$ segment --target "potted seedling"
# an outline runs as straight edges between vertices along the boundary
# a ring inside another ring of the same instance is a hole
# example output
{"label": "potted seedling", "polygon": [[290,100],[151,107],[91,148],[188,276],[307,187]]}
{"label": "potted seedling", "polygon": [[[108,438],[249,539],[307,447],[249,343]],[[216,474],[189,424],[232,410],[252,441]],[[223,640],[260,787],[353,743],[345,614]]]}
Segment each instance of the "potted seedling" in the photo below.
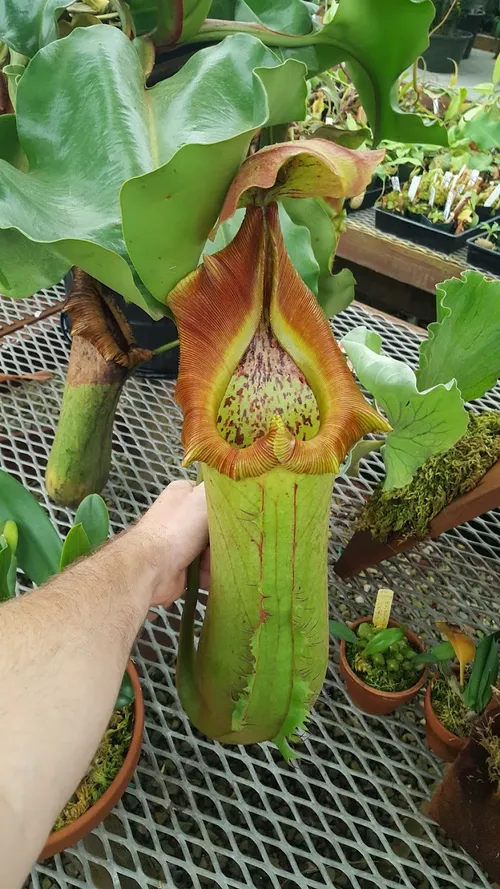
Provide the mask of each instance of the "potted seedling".
{"label": "potted seedling", "polygon": [[446,773],[443,781],[434,794],[428,810],[429,816],[485,870],[496,886],[500,879],[500,859],[498,849],[498,838],[500,834],[500,706],[495,700],[474,727],[472,735],[462,751]]}
{"label": "potted seedling", "polygon": [[408,183],[401,184],[397,177],[392,178],[393,189],[379,200],[376,212],[376,226],[382,230],[450,254],[464,245],[471,232],[479,223],[478,207],[487,214],[493,216],[500,193],[490,189],[477,170],[471,172],[464,163],[456,175],[450,171],[444,172],[439,166],[422,174],[413,173]]}
{"label": "potted seedling", "polygon": [[[381,590],[379,594],[373,617],[362,617],[349,625],[331,620],[329,624],[330,633],[340,640],[340,671],[345,681],[349,695],[358,708],[371,715],[387,715],[413,698],[423,686],[427,678],[428,668],[417,656],[424,650],[423,643],[407,626],[389,618],[392,591]],[[385,607],[389,593],[389,608]]]}
{"label": "potted seedling", "polygon": [[485,234],[476,236],[468,242],[467,262],[499,276],[500,274],[500,224],[496,222],[484,223],[481,227]]}
{"label": "potted seedling", "polygon": [[[147,357],[112,296],[115,292],[156,320],[169,316],[168,293],[199,264],[202,253],[217,249],[234,236],[234,228],[221,229],[216,247],[208,240],[233,177],[250,150],[290,137],[290,123],[306,118],[307,79],[346,60],[373,133],[373,146],[382,139],[443,144],[447,135],[441,126],[393,108],[393,89],[406,65],[425,49],[433,8],[430,0],[381,0],[376,9],[366,0],[335,6],[321,25],[314,17],[313,4],[296,3],[291,17],[286,6],[265,0],[257,6],[226,4],[229,19],[208,19],[211,0],[96,4],[96,10],[74,21],[75,5],[33,0],[28,11],[14,3],[0,5],[0,41],[25,59],[9,80],[16,113],[0,115],[0,290],[9,297],[24,297],[58,282],[74,266],[84,273],[71,295],[73,341],[60,420],[47,471],[47,487],[51,497],[65,506],[104,486],[109,468],[113,420],[119,396],[128,375]],[[333,204],[297,204],[285,230],[288,248],[300,273],[326,306],[332,290],[331,262],[345,193],[339,188]],[[398,44],[398,54],[386,53],[387,40]],[[45,136],[53,134],[48,152]]]}
{"label": "potted seedling", "polygon": [[[83,500],[76,514],[73,525],[63,542],[39,502],[20,484],[6,472],[0,470],[0,602],[4,602],[16,595],[16,573],[18,568],[31,580],[38,585],[65,568],[78,558],[88,554],[104,543],[108,536],[109,520],[106,504],[98,495],[91,495]],[[141,751],[144,722],[144,704],[137,671],[130,660],[125,674],[110,722],[89,768],[75,792],[57,819],[40,856],[40,860],[50,857],[74,845],[104,820],[122,796],[134,773]]]}
{"label": "potted seedling", "polygon": [[[426,736],[430,749],[442,759],[448,762],[452,762],[464,747],[479,717],[490,703],[499,670],[497,647],[498,630],[486,636],[476,646],[471,637],[444,623],[438,623],[438,628],[452,646],[459,663],[458,675],[448,659],[444,657],[446,643],[436,647],[439,671],[434,675],[426,693],[424,708],[426,723]],[[469,663],[471,668],[466,672]]]}
{"label": "potted seedling", "polygon": [[463,59],[472,36],[470,32],[461,30],[460,26],[461,22],[460,17],[470,4],[471,0],[434,0],[435,14],[430,35],[430,47],[422,54],[425,65],[429,71],[441,73],[453,73],[456,67]]}
{"label": "potted seedling", "polygon": [[[428,338],[421,344],[416,372],[402,362],[382,354],[381,337],[365,328],[358,328],[343,338],[342,344],[361,382],[387,416],[393,430],[386,438],[380,452],[384,463],[385,477],[361,509],[356,532],[338,561],[335,569],[340,576],[346,577],[395,554],[412,548],[418,540],[438,537],[441,533],[500,505],[500,413],[493,411],[473,412],[464,405],[482,396],[494,386],[500,374],[500,282],[486,280],[480,273],[471,270],[437,287],[437,321],[429,326]],[[373,445],[380,449],[380,440]]]}

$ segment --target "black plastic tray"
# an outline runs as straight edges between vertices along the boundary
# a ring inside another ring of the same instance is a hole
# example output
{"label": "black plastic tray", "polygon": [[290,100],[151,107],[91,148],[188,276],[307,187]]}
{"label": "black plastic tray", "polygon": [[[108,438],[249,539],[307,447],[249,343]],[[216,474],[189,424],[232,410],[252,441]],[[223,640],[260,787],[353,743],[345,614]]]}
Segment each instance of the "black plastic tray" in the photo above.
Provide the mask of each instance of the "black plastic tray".
{"label": "black plastic tray", "polygon": [[345,206],[348,214],[354,213],[371,208],[373,207],[382,193],[383,188],[381,183],[380,185],[372,186],[367,189],[362,203],[359,207],[354,209],[350,207],[349,199],[347,200]]}
{"label": "black plastic tray", "polygon": [[479,233],[479,226],[471,228],[459,235],[455,235],[441,230],[437,227],[420,223],[398,214],[378,208],[376,208],[375,217],[376,228],[380,230],[440,252],[450,254],[466,246],[467,241],[473,236]]}
{"label": "black plastic tray", "polygon": [[483,247],[476,243],[477,237],[468,240],[467,253],[467,262],[473,265],[490,272],[500,278],[500,251]]}

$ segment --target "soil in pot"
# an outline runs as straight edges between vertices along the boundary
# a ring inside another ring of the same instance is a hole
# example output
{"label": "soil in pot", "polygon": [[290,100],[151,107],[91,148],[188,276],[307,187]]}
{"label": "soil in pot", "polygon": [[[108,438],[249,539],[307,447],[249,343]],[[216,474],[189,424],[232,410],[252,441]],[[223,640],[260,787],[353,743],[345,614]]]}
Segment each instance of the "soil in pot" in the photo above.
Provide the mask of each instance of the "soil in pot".
{"label": "soil in pot", "polygon": [[452,687],[445,677],[438,673],[434,677],[426,692],[425,704],[426,734],[427,743],[434,754],[447,762],[453,762],[464,747],[471,734],[473,726],[469,712],[465,706],[461,697],[453,691]]}
{"label": "soil in pot", "polygon": [[456,31],[458,32],[445,34],[437,33],[430,36],[430,43],[429,48],[423,53],[423,57],[428,71],[439,73],[454,73],[455,69],[454,62],[458,65],[462,60],[472,36],[469,32],[465,31]]}
{"label": "soil in pot", "polygon": [[121,798],[131,780],[140,756],[144,726],[144,703],[139,678],[136,670],[130,661],[127,670],[134,692],[134,703],[114,711],[107,730],[86,774],[58,818],[40,855],[40,862],[73,846],[102,822],[113,809]]}
{"label": "soil in pot", "polygon": [[[413,698],[422,687],[427,677],[428,668],[417,667],[412,663],[415,656],[423,650],[423,645],[415,634],[406,628],[405,638],[396,642],[383,653],[377,653],[368,657],[363,657],[363,650],[366,644],[378,631],[373,625],[371,618],[361,618],[351,625],[359,639],[359,644],[341,642],[340,651],[340,669],[350,696],[354,703],[364,712],[374,715],[386,715]],[[401,626],[395,620],[389,620],[389,627]]]}
{"label": "soil in pot", "polygon": [[56,832],[72,824],[83,815],[99,800],[115,779],[122,766],[130,746],[133,727],[133,707],[130,706],[114,711],[112,718],[89,768],[77,789],[57,819],[52,832]]}

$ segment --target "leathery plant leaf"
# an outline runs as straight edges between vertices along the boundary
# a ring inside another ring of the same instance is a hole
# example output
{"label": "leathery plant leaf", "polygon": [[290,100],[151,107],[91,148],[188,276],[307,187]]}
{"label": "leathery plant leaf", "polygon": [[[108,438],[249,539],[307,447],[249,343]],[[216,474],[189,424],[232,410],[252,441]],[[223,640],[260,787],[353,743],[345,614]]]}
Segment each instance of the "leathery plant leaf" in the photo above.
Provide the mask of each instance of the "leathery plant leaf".
{"label": "leathery plant leaf", "polygon": [[30,58],[36,54],[40,48],[57,39],[58,35],[57,26],[57,20],[60,14],[70,3],[63,0],[3,0],[0,4],[0,41],[5,43],[16,52]]}
{"label": "leathery plant leaf", "polygon": [[115,705],[115,710],[128,706],[133,703],[135,696],[133,685],[128,672],[125,672],[122,681]]}
{"label": "leathery plant leaf", "polygon": [[369,641],[363,651],[363,655],[370,656],[377,653],[382,653],[388,649],[393,643],[402,639],[404,635],[404,631],[401,627],[385,628],[374,635]]}
{"label": "leathery plant leaf", "polygon": [[494,386],[500,376],[500,280],[487,280],[480,272],[468,270],[458,278],[454,278],[437,285],[436,305],[437,309],[437,321],[429,325],[427,339],[421,345],[417,381],[420,390],[455,379],[465,402],[481,397]]}
{"label": "leathery plant leaf", "polygon": [[[306,96],[305,67],[299,62],[290,60],[284,64],[258,40],[244,35],[234,35],[215,48],[198,52],[168,84],[176,83],[168,110],[161,119],[169,123],[168,140],[179,148],[172,160],[156,171],[126,182],[121,193],[124,235],[130,256],[142,280],[157,299],[165,303],[168,291],[196,266],[210,231],[215,224],[230,183],[246,155],[252,138],[262,126],[277,124],[304,117]],[[207,96],[217,94],[217,101],[208,116],[206,112]]]}
{"label": "leathery plant leaf", "polygon": [[71,528],[64,542],[60,562],[59,570],[61,571],[73,562],[79,558],[90,553],[91,547],[88,537],[81,523],[77,523]]}
{"label": "leathery plant leaf", "polygon": [[414,665],[432,663],[436,664],[455,659],[455,651],[450,642],[446,641],[438,644],[429,651],[417,654],[413,661]]}
{"label": "leathery plant leaf", "polygon": [[[11,284],[10,295],[23,295],[35,279],[41,244],[46,252],[54,251],[52,284],[58,279],[62,257],[65,268],[77,265],[157,318],[165,314],[166,292],[196,264],[209,231],[213,225],[232,176],[256,131],[266,123],[304,116],[306,92],[303,64],[292,61],[283,63],[256,38],[238,34],[218,46],[199,51],[178,74],[146,91],[140,59],[132,42],[114,27],[77,28],[70,36],[44,47],[32,60],[20,82],[17,97],[18,148],[29,162],[29,173],[0,159],[0,269]],[[9,253],[14,232],[25,239],[26,283],[19,268],[14,278]],[[205,114],[207,97],[217,91],[218,99],[209,115]],[[49,104],[45,100],[49,87],[52,98]],[[118,142],[128,150],[115,151]],[[50,275],[46,262],[44,284]],[[148,279],[142,282],[134,267]],[[149,280],[158,299],[148,289]]]}
{"label": "leathery plant leaf", "polygon": [[234,239],[219,253],[205,257],[204,264],[177,285],[169,300],[178,326],[182,357],[176,396],[184,412],[185,464],[200,459],[207,493],[211,547],[211,583],[208,609],[196,651],[192,639],[193,602],[181,629],[181,653],[177,673],[179,694],[189,716],[202,732],[227,743],[250,743],[273,738],[287,760],[294,756],[291,745],[303,729],[326,672],[328,642],[326,563],[329,506],[334,475],[349,446],[366,431],[388,429],[384,422],[360,395],[322,310],[293,267],[283,244],[276,203],[266,208],[251,205]]}
{"label": "leathery plant leaf", "polygon": [[415,373],[402,362],[379,353],[381,340],[378,335],[362,327],[354,330],[343,338],[342,343],[361,383],[374,397],[385,413],[393,430],[388,436],[382,450],[386,471],[384,490],[402,487],[410,482],[415,472],[428,458],[449,448],[463,436],[467,428],[468,417],[460,391],[454,381],[444,384],[440,384],[421,392],[417,388]]}
{"label": "leathery plant leaf", "polygon": [[499,662],[497,646],[497,641],[500,636],[499,631],[494,631],[479,642],[476,651],[473,665],[469,679],[463,695],[465,704],[472,710],[477,713],[483,712],[492,697],[492,686],[497,682],[499,670]]}
{"label": "leathery plant leaf", "polygon": [[330,633],[337,638],[350,643],[357,644],[358,638],[355,632],[345,624],[331,619],[328,624]]}
{"label": "leathery plant leaf", "polygon": [[[370,123],[376,145],[383,139],[408,143],[424,143],[447,144],[447,130],[437,122],[427,123],[417,114],[404,112],[397,105],[397,85],[400,75],[427,49],[429,27],[435,13],[431,0],[377,0],[376,5],[370,0],[350,0],[339,4],[331,21],[318,29],[309,28],[297,35],[280,33],[290,29],[278,26],[284,4],[265,4],[274,21],[274,31],[266,30],[261,15],[256,23],[254,17],[247,14],[247,30],[251,29],[285,58],[290,56],[304,61],[311,76],[345,61]],[[244,9],[237,3],[232,5],[219,0],[213,14],[240,20],[245,17]],[[224,23],[209,21],[203,26],[203,36],[207,39],[220,39],[224,33],[230,33],[234,26],[224,28]]]}
{"label": "leathery plant leaf", "polygon": [[75,517],[75,524],[81,524],[85,532],[92,550],[98,547],[107,540],[109,533],[109,513],[105,501],[97,494],[91,494],[84,498],[77,510]]}
{"label": "leathery plant leaf", "polygon": [[34,497],[18,482],[5,471],[0,470],[0,521],[12,520],[16,523],[19,535],[16,553],[21,570],[35,583],[39,585],[58,572],[62,544],[58,534],[47,514]]}
{"label": "leathery plant leaf", "polygon": [[[332,317],[348,307],[354,298],[355,279],[349,269],[344,269],[335,275],[332,274],[332,267],[338,239],[338,233],[332,217],[331,210],[324,201],[314,198],[295,199],[285,198],[281,203],[291,220],[298,226],[304,226],[309,230],[312,249],[318,266],[317,288],[311,287],[327,317]],[[285,243],[296,268],[300,272],[287,239],[286,231],[284,231]]]}
{"label": "leathery plant leaf", "polygon": [[16,580],[16,559],[13,552],[4,536],[0,534],[0,603],[6,601],[15,596]]}

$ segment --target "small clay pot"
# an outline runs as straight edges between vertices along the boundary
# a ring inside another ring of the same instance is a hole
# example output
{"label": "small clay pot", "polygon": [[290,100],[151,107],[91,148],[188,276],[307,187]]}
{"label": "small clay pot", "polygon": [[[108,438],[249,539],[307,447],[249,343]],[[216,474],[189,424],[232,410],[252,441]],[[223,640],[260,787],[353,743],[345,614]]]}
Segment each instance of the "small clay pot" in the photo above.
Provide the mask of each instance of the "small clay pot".
{"label": "small clay pot", "polygon": [[[496,886],[500,880],[500,860],[498,839],[500,835],[500,802],[497,785],[491,782],[488,766],[488,753],[480,743],[479,734],[474,733],[447,772],[430,803],[428,814],[448,835],[479,863]],[[497,702],[480,718],[479,731],[489,730],[495,737],[500,737],[500,710]]]}
{"label": "small clay pot", "polygon": [[101,823],[113,809],[121,798],[131,780],[140,756],[144,727],[144,702],[138,674],[132,662],[128,662],[127,671],[132,683],[134,691],[134,720],[133,731],[129,749],[124,761],[115,779],[98,801],[84,814],[71,824],[56,832],[51,833],[40,855],[40,862],[59,853],[66,849],[72,847]]}
{"label": "small clay pot", "polygon": [[[346,641],[340,641],[340,672],[345,681],[350,698],[360,710],[371,715],[386,715],[391,713],[400,706],[411,701],[424,685],[427,679],[429,671],[428,664],[423,668],[422,673],[416,684],[402,692],[386,692],[378,690],[367,684],[352,670],[348,662],[346,652]],[[413,647],[420,652],[424,651],[424,646],[420,639],[410,630],[407,630],[407,637]],[[371,617],[363,617],[349,625],[354,632],[360,624],[373,621]],[[390,619],[388,627],[399,627],[400,625],[397,621]]]}
{"label": "small clay pot", "polygon": [[467,739],[457,736],[444,727],[435,714],[432,705],[432,689],[433,681],[437,678],[439,674],[433,674],[432,680],[427,688],[424,703],[424,709],[426,728],[426,739],[429,747],[433,753],[445,762],[453,762],[466,745]]}

